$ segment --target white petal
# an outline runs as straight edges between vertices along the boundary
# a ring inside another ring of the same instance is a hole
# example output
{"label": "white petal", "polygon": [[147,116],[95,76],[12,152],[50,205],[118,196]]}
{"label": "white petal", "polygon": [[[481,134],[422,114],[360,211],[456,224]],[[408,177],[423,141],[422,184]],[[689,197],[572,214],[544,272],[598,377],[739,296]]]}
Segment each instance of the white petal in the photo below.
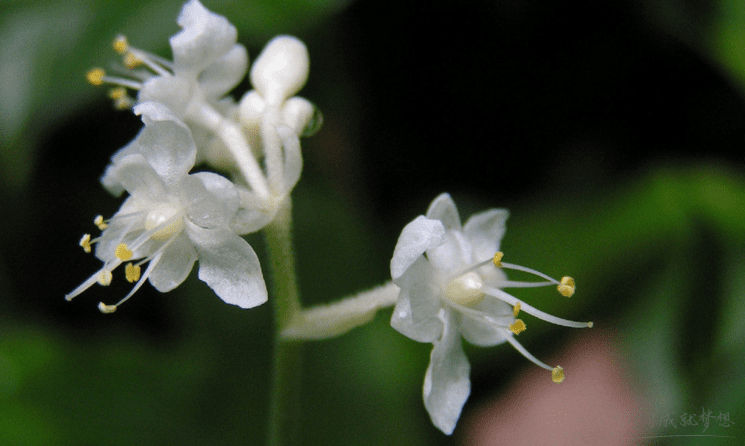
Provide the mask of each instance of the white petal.
{"label": "white petal", "polygon": [[456,322],[458,317],[447,311],[442,339],[435,342],[431,355],[431,360],[426,373],[423,391],[425,407],[429,413],[434,425],[447,435],[452,433],[459,418],[463,407],[470,393],[470,365],[463,351],[461,341]]}
{"label": "white petal", "polygon": [[187,221],[187,233],[198,253],[200,266],[198,275],[199,279],[207,283],[224,302],[244,308],[251,308],[259,305],[267,301],[267,292],[259,261],[254,251],[246,241],[227,228],[206,229],[200,228]]}
{"label": "white petal", "polygon": [[177,287],[184,281],[191,271],[194,263],[197,259],[197,254],[188,237],[182,233],[175,238],[165,250],[159,262],[152,271],[149,277],[150,282],[159,292],[167,292]]}
{"label": "white petal", "polygon": [[205,97],[208,101],[217,99],[225,95],[243,80],[246,74],[248,67],[248,55],[246,49],[243,45],[237,44],[232,47],[226,54],[206,68],[198,77],[198,83]]}
{"label": "white petal", "polygon": [[141,154],[131,154],[123,157],[113,164],[108,166],[101,180],[108,188],[123,188],[132,195],[155,199],[162,198],[166,193],[166,189],[162,179]]}
{"label": "white petal", "polygon": [[428,249],[433,248],[442,244],[444,240],[445,230],[441,221],[430,219],[420,216],[405,226],[399,238],[390,264],[392,277],[394,281],[398,278]]}
{"label": "white petal", "polygon": [[217,174],[204,172],[186,176],[178,185],[178,192],[181,202],[186,207],[187,217],[193,223],[202,228],[209,229],[220,227],[226,227],[238,209],[238,195],[236,189],[229,180]]}
{"label": "white petal", "polygon": [[439,316],[442,306],[439,295],[439,290],[432,277],[433,272],[424,258],[420,257],[406,272],[396,283],[401,289],[391,320],[391,326],[404,335],[419,342],[432,342],[442,336],[443,324]]}
{"label": "white petal", "polygon": [[237,187],[240,200],[240,206],[230,223],[230,227],[239,235],[244,235],[258,231],[272,221],[280,206],[268,206],[266,202],[256,197],[256,195],[243,187]]}
{"label": "white petal", "polygon": [[500,242],[505,232],[505,223],[509,215],[509,211],[502,209],[494,209],[472,215],[464,226],[463,231],[466,237],[473,247],[473,253],[474,261],[482,261],[491,258],[499,249]]}
{"label": "white petal", "polygon": [[471,252],[472,248],[461,232],[456,230],[446,231],[443,243],[426,251],[426,255],[433,267],[445,274],[450,275],[467,267],[471,263]]}
{"label": "white petal", "polygon": [[134,143],[137,149],[153,168],[163,179],[167,183],[173,183],[184,177],[193,166],[196,158],[196,147],[189,128],[164,105],[156,102],[145,102],[134,107],[135,114],[142,115],[142,119],[145,124],[145,128],[140,133]]}
{"label": "white petal", "polygon": [[185,116],[187,108],[193,96],[194,84],[183,78],[172,76],[156,76],[145,82],[138,94],[138,102],[157,102],[165,105],[174,113],[180,117]]}
{"label": "white petal", "polygon": [[229,51],[237,41],[237,32],[235,27],[229,23],[227,19],[208,10],[197,0],[190,0],[183,7],[176,23],[184,29],[170,38],[174,61],[174,70],[178,75],[182,71],[197,73],[202,71]]}
{"label": "white petal", "polygon": [[200,180],[205,187],[208,194],[210,194],[214,200],[219,201],[225,210],[226,219],[232,218],[239,206],[239,198],[236,186],[228,179],[220,175],[209,172],[202,172],[191,175]]}
{"label": "white petal", "polygon": [[487,297],[472,308],[481,312],[485,315],[498,321],[502,327],[497,326],[496,322],[491,322],[482,320],[478,320],[467,315],[461,315],[461,333],[464,338],[472,344],[484,347],[497,345],[505,342],[510,334],[503,327],[514,322],[513,310],[511,306],[493,297]]}
{"label": "white petal", "polygon": [[426,215],[427,218],[439,220],[443,223],[444,227],[449,230],[453,229],[457,230],[461,229],[461,224],[459,215],[455,204],[449,194],[443,193],[434,199],[428,209]]}
{"label": "white petal", "polygon": [[265,209],[253,207],[240,207],[230,223],[230,227],[238,234],[244,235],[256,232],[263,228],[273,220],[278,210],[278,206],[274,206],[268,209]]}

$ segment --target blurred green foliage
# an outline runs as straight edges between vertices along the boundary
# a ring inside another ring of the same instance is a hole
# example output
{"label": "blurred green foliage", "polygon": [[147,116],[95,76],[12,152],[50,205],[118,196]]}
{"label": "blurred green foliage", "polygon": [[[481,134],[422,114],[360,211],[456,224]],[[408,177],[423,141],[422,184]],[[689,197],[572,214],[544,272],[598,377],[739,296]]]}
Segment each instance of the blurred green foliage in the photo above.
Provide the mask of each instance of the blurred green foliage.
{"label": "blurred green foliage", "polygon": [[[553,275],[572,274],[578,281],[578,293],[570,300],[533,291],[516,295],[550,313],[610,328],[657,410],[679,412],[705,407],[731,414],[734,427],[714,433],[745,438],[745,179],[743,172],[745,157],[745,7],[737,0],[574,3],[560,6],[535,0],[515,2],[416,3],[258,0],[251,2],[206,2],[206,6],[230,18],[253,55],[272,34],[296,32],[309,43],[312,63],[310,85],[301,93],[321,105],[327,127],[304,143],[305,171],[294,197],[298,276],[306,305],[327,302],[386,281],[388,262],[400,229],[446,188],[454,195],[464,217],[492,206],[510,207],[511,215],[502,247],[510,260]],[[178,290],[163,296],[145,288],[114,315],[100,316],[94,303],[114,300],[126,288],[92,289],[69,304],[62,297],[98,265],[78,251],[76,242],[96,213],[112,214],[119,205],[99,189],[96,180],[111,153],[136,134],[138,119],[111,111],[101,92],[82,82],[85,70],[113,59],[109,39],[121,31],[137,46],[168,55],[167,38],[175,32],[180,1],[81,1],[7,2],[0,3],[0,104],[2,208],[7,212],[0,225],[0,445],[261,444],[266,432],[272,341],[270,305],[247,311],[222,304],[194,275]],[[431,348],[403,338],[388,327],[389,311],[382,311],[374,322],[338,339],[304,345],[306,374],[301,429],[308,445],[451,444],[459,438],[446,438],[432,428],[421,401],[421,387]],[[474,392],[499,389],[525,360],[506,346],[467,350],[474,366]],[[537,322],[520,339],[539,358],[560,346],[568,331]],[[248,237],[266,263],[261,236]],[[491,57],[502,63],[497,71],[484,67]],[[675,438],[666,444],[694,444],[696,439]]]}

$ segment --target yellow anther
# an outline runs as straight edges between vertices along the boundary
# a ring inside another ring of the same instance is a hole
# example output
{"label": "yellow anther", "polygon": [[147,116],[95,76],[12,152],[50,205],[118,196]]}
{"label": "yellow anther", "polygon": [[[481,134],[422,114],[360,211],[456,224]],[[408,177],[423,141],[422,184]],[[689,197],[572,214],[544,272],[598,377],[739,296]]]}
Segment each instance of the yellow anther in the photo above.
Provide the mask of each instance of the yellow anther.
{"label": "yellow anther", "polygon": [[515,306],[513,308],[513,316],[516,318],[518,315],[521,308],[521,303],[519,302],[517,302]]}
{"label": "yellow anther", "polygon": [[139,265],[134,265],[130,263],[125,266],[125,272],[126,280],[131,283],[138,281],[140,277],[141,269]]}
{"label": "yellow anther", "polygon": [[563,382],[564,378],[565,378],[563,368],[560,366],[556,366],[552,371],[552,381],[556,383],[559,383]]}
{"label": "yellow anther", "polygon": [[128,42],[126,36],[119,34],[121,35],[117,35],[112,44],[113,49],[119,54],[123,54],[128,51],[129,47]]}
{"label": "yellow anther", "polygon": [[133,107],[134,103],[133,99],[128,96],[126,96],[115,100],[114,103],[115,108],[119,110],[123,110],[128,109]]}
{"label": "yellow anther", "polygon": [[117,307],[116,305],[107,305],[101,302],[98,305],[99,310],[104,314],[108,314],[112,313],[116,311]]}
{"label": "yellow anther", "polygon": [[111,271],[105,270],[105,269],[101,271],[97,280],[98,283],[103,286],[107,286],[111,284],[112,278],[113,277]]}
{"label": "yellow anther", "polygon": [[91,238],[90,234],[84,234],[79,243],[79,245],[83,248],[86,253],[90,253],[91,251]]}
{"label": "yellow anther", "polygon": [[94,220],[94,224],[102,231],[106,229],[107,229],[108,225],[107,224],[104,220],[102,215],[97,215]]}
{"label": "yellow anther", "polygon": [[503,252],[499,251],[494,255],[493,262],[496,267],[502,267],[501,261],[504,255]]}
{"label": "yellow anther", "polygon": [[128,249],[127,245],[124,243],[120,243],[115,249],[115,256],[121,260],[126,261],[132,258],[133,254],[133,252],[132,251]]}
{"label": "yellow anther", "polygon": [[86,78],[88,82],[95,86],[99,86],[99,85],[103,84],[106,74],[104,70],[100,68],[93,68],[86,73]]}
{"label": "yellow anther", "polygon": [[526,325],[521,319],[517,319],[513,324],[509,326],[510,331],[514,334],[517,335],[526,330]]}
{"label": "yellow anther", "polygon": [[593,328],[594,324],[593,322],[588,322],[587,325],[588,328]]}
{"label": "yellow anther", "polygon": [[125,54],[123,59],[123,63],[126,67],[131,69],[136,67],[140,65],[142,62],[142,60],[134,54],[130,52]]}
{"label": "yellow anther", "polygon": [[566,297],[571,297],[574,293],[576,288],[574,278],[566,276],[561,279],[560,283],[557,288],[560,294]]}
{"label": "yellow anther", "polygon": [[114,100],[119,100],[125,97],[126,97],[127,92],[125,88],[123,87],[119,87],[109,90],[109,97]]}

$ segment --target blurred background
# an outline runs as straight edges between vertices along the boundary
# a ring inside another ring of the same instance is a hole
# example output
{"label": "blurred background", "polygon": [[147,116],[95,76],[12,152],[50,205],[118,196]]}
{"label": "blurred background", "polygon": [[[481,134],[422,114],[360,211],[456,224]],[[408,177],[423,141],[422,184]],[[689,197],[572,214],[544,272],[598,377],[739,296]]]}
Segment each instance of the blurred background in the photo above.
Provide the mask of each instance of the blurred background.
{"label": "blurred background", "polygon": [[[294,197],[298,273],[304,304],[326,303],[389,280],[388,264],[400,230],[444,190],[452,194],[463,217],[494,206],[511,209],[502,249],[509,260],[554,276],[573,275],[578,291],[569,301],[548,288],[515,295],[559,317],[596,322],[593,330],[572,330],[529,318],[521,342],[539,359],[565,367],[567,378],[561,386],[507,345],[490,348],[465,347],[472,364],[472,393],[453,437],[434,429],[422,404],[421,387],[432,346],[408,340],[389,327],[390,310],[381,311],[372,323],[333,340],[306,344],[302,436],[307,445],[614,444],[737,444],[745,434],[745,3],[739,0],[491,1],[298,0],[204,1],[205,6],[235,24],[252,60],[272,36],[289,32],[306,41],[311,57],[311,76],[301,95],[315,102],[324,114],[324,128],[302,143],[305,167]],[[169,57],[168,37],[176,32],[181,1],[5,0],[0,6],[0,233],[0,445],[262,444],[266,435],[273,333],[270,304],[248,311],[224,304],[193,274],[178,290],[162,295],[147,285],[113,315],[99,314],[97,302],[116,303],[130,288],[122,281],[107,288],[94,287],[68,304],[63,297],[101,265],[77,245],[97,214],[112,215],[122,202],[109,196],[97,182],[110,156],[135,136],[142,123],[130,113],[114,110],[104,91],[85,84],[84,72],[116,59],[109,43],[118,32],[126,34],[133,45]],[[260,234],[247,237],[266,265],[265,245]],[[251,86],[245,81],[233,93],[237,99]]]}

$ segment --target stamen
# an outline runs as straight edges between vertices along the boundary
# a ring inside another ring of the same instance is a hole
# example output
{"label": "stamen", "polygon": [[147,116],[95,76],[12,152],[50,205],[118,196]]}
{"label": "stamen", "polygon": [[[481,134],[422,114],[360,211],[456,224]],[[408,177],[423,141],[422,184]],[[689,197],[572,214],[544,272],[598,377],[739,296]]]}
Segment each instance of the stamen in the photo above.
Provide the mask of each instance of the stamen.
{"label": "stamen", "polygon": [[89,70],[86,74],[86,78],[88,82],[95,86],[99,86],[106,83],[118,85],[135,90],[140,90],[142,87],[142,83],[123,78],[107,76],[105,71],[100,68],[96,68]]}
{"label": "stamen", "polygon": [[135,54],[131,52],[130,52],[125,55],[123,59],[123,63],[127,68],[132,69],[143,64],[143,60],[140,58]]}
{"label": "stamen", "polygon": [[115,51],[120,54],[123,54],[127,52],[129,48],[127,37],[121,34],[117,35],[112,43],[112,46]]}
{"label": "stamen", "polygon": [[109,90],[109,97],[114,100],[120,100],[125,97],[126,97],[127,93],[125,88],[123,87],[119,87]]}
{"label": "stamen", "polygon": [[574,279],[568,276],[564,276],[561,280],[560,284],[558,285],[557,289],[559,293],[566,297],[571,297],[574,293],[576,288]]}
{"label": "stamen", "polygon": [[101,301],[98,305],[99,310],[103,313],[105,314],[109,314],[115,312],[117,308],[117,305],[107,305],[102,302]]}
{"label": "stamen", "polygon": [[492,261],[496,267],[500,268],[503,266],[502,265],[501,261],[504,255],[503,252],[500,251],[496,253],[493,258]]}
{"label": "stamen", "polygon": [[564,378],[565,378],[563,368],[560,366],[556,366],[556,367],[552,369],[552,381],[556,383],[560,383],[563,382]]}
{"label": "stamen", "polygon": [[102,269],[97,278],[97,282],[102,286],[106,286],[110,285],[113,277],[112,272],[106,269]]}
{"label": "stamen", "polygon": [[524,356],[531,361],[537,365],[547,370],[554,370],[550,367],[536,358],[531,354],[512,336],[507,336],[506,338],[509,343]]}
{"label": "stamen", "polygon": [[519,301],[514,305],[513,310],[513,315],[516,319],[518,315],[521,308],[521,304]]}
{"label": "stamen", "polygon": [[99,86],[103,84],[106,74],[104,70],[100,68],[96,68],[89,70],[86,74],[86,78],[88,82],[95,86]]}
{"label": "stamen", "polygon": [[135,294],[138,289],[142,286],[154,268],[159,262],[162,257],[163,253],[162,251],[156,254],[149,264],[144,274],[140,277],[138,281],[130,292],[122,299],[114,306],[118,306],[126,301]]}
{"label": "stamen", "polygon": [[102,215],[97,215],[94,220],[94,224],[102,231],[106,229],[107,229],[108,225],[104,220]]}
{"label": "stamen", "polygon": [[83,248],[86,253],[90,253],[91,251],[91,238],[90,234],[84,234],[79,243],[79,245]]}
{"label": "stamen", "polygon": [[[529,314],[538,318],[557,325],[565,326],[575,328],[585,328],[591,326],[591,323],[585,322],[579,322],[562,319],[544,312],[533,307],[526,303],[522,302],[521,305],[521,310]],[[488,287],[483,287],[483,292],[490,296],[494,297],[507,303],[514,306],[519,302],[515,297],[499,289]]]}
{"label": "stamen", "polygon": [[139,280],[140,276],[141,269],[139,265],[134,265],[130,263],[125,266],[125,274],[127,282],[133,283]]}
{"label": "stamen", "polygon": [[115,249],[115,256],[120,259],[124,261],[131,259],[133,255],[132,251],[128,249],[127,245],[124,243],[120,243]]}
{"label": "stamen", "polygon": [[553,278],[545,274],[533,269],[514,264],[506,263],[502,263],[501,267],[507,269],[511,269],[521,271],[541,277],[554,284],[559,284],[560,282]]}
{"label": "stamen", "polygon": [[[486,322],[494,325],[501,328],[509,328],[508,322],[498,320],[493,317],[489,316],[481,311],[471,308],[462,305],[449,299],[443,299],[442,301],[447,305],[455,309],[463,314],[473,318],[473,319]],[[503,316],[504,319],[508,316]]]}
{"label": "stamen", "polygon": [[526,328],[527,328],[525,324],[521,319],[517,319],[513,324],[509,326],[509,330],[514,334],[517,335],[522,332],[526,330]]}
{"label": "stamen", "polygon": [[167,70],[170,68],[170,62],[164,60],[152,54],[135,48],[130,47],[124,57],[124,65],[129,68],[133,68],[140,65],[144,65],[156,74],[160,76],[170,76],[173,74]]}
{"label": "stamen", "polygon": [[123,110],[131,108],[134,106],[134,100],[126,94],[126,90],[122,87],[111,90],[109,95],[114,100],[114,104],[115,108],[119,110]]}

